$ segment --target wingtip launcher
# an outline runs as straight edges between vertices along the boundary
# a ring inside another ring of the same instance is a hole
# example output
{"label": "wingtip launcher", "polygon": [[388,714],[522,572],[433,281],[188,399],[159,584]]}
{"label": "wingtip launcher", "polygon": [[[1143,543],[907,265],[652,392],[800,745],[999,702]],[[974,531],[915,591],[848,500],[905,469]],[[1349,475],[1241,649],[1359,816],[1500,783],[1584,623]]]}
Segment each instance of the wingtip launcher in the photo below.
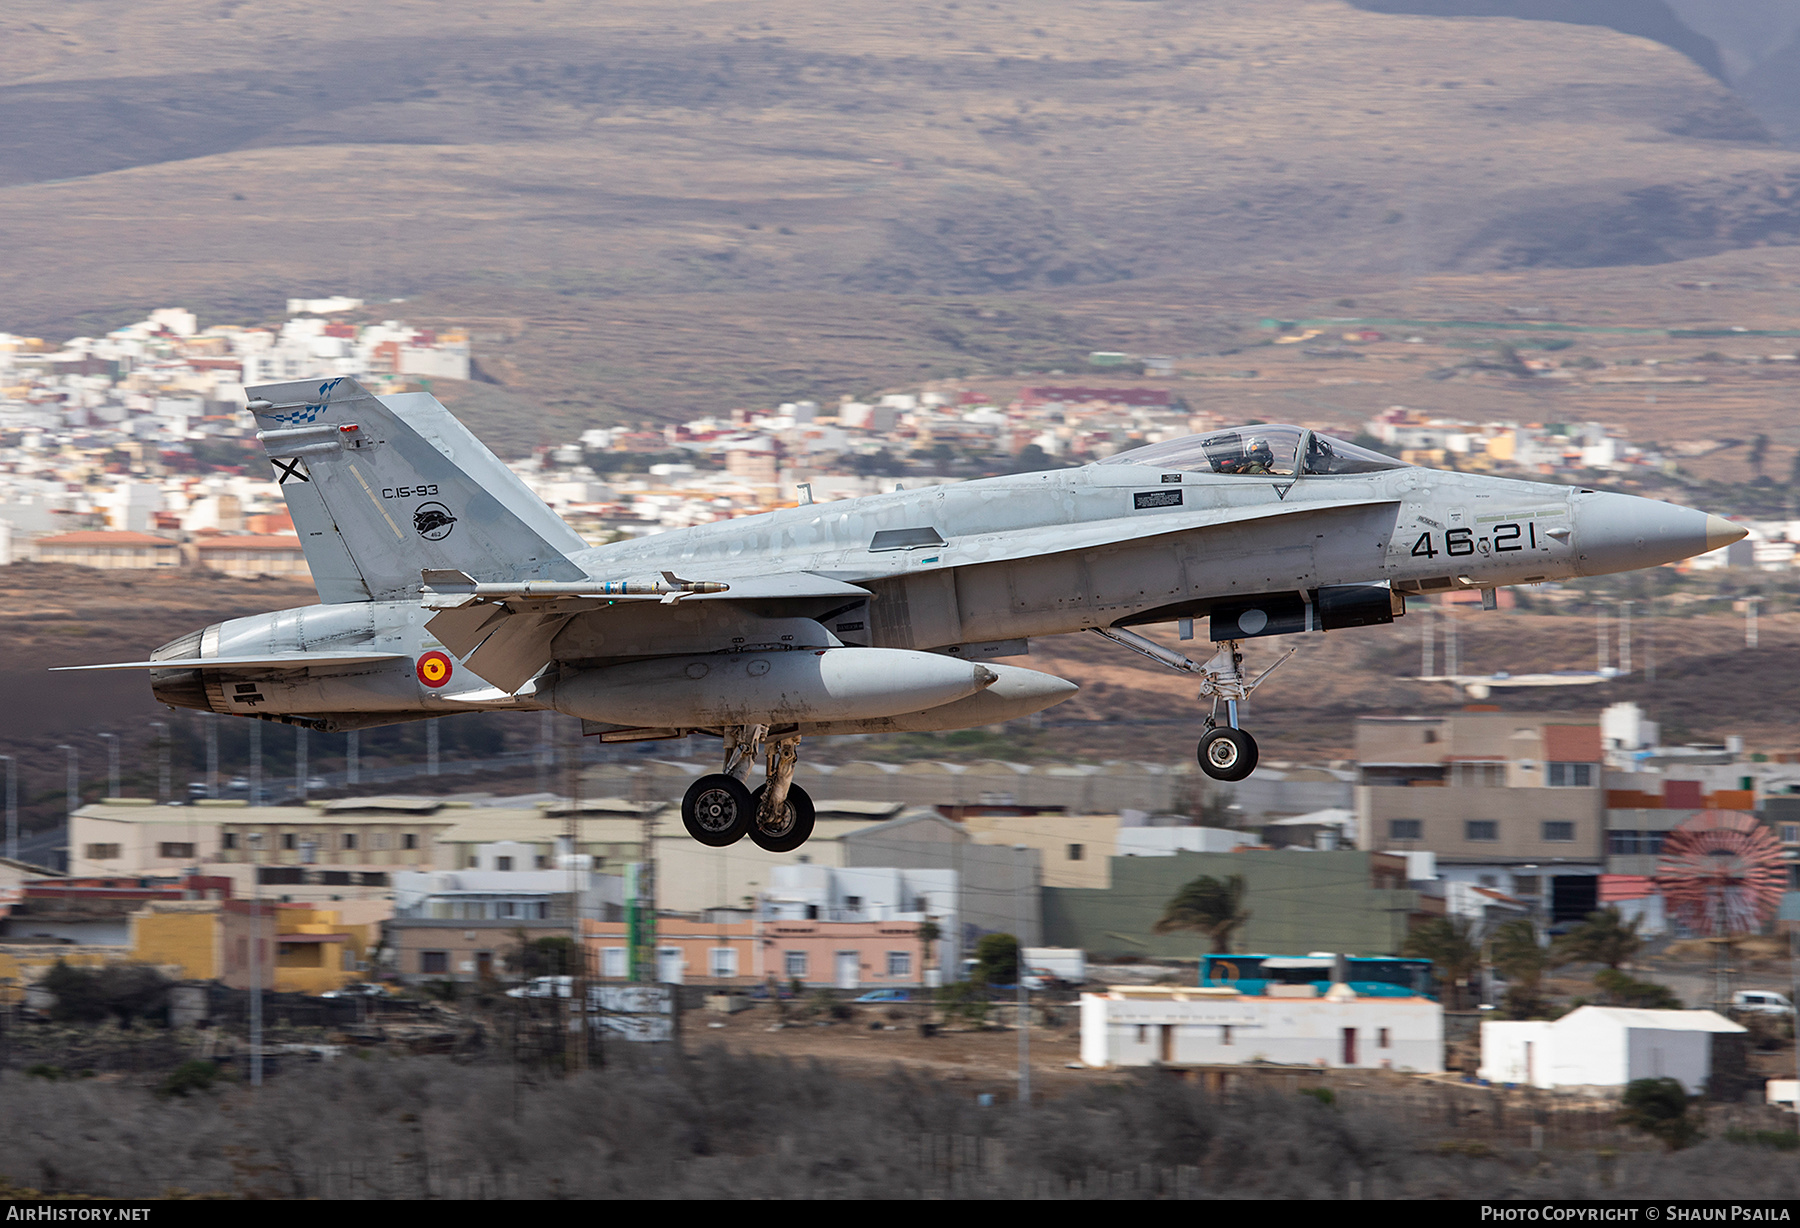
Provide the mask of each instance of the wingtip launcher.
{"label": "wingtip launcher", "polygon": [[725,582],[685,580],[665,570],[660,580],[632,580],[538,581],[490,583],[477,581],[463,571],[426,569],[421,572],[422,604],[430,608],[454,608],[482,601],[572,598],[611,600],[655,600],[669,605],[691,595],[725,593],[731,589]]}

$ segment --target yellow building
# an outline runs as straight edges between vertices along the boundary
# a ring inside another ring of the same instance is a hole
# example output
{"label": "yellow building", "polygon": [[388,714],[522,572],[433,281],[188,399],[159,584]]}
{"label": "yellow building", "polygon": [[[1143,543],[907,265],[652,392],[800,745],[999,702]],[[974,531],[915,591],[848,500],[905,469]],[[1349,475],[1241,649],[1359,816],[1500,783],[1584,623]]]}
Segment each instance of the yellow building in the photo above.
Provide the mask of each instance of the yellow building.
{"label": "yellow building", "polygon": [[365,978],[371,945],[368,925],[343,925],[338,911],[281,904],[276,906],[277,948],[273,989],[278,992],[321,993]]}
{"label": "yellow building", "polygon": [[266,902],[258,906],[248,901],[154,900],[130,916],[130,944],[122,947],[16,943],[0,944],[0,1002],[18,1002],[25,987],[35,983],[59,961],[81,967],[98,967],[115,963],[149,964],[174,980],[217,980],[236,989],[250,989],[252,973],[251,941],[257,941],[263,987],[278,992],[317,994],[366,978],[378,926],[371,924],[344,924],[340,911]]}
{"label": "yellow building", "polygon": [[168,975],[179,980],[211,980],[221,976],[223,965],[223,931],[221,901],[152,901],[130,917],[130,959],[162,968]]}
{"label": "yellow building", "polygon": [[0,946],[0,1003],[12,1005],[25,1001],[25,988],[35,983],[60,960],[74,967],[99,967],[119,960],[123,953],[122,948],[55,943],[7,943]]}
{"label": "yellow building", "polygon": [[263,986],[277,992],[320,993],[365,978],[375,926],[343,923],[340,911],[290,904],[262,903],[235,901],[158,901],[133,914],[130,960],[158,966],[177,980],[218,980],[234,988],[249,989],[254,965],[260,961]]}
{"label": "yellow building", "polygon": [[1110,888],[1110,859],[1117,854],[1119,816],[1115,814],[1091,814],[1073,815],[1053,813],[1033,815],[966,814],[962,824],[976,843],[990,845],[1024,845],[1040,853],[1041,885],[1045,887]]}

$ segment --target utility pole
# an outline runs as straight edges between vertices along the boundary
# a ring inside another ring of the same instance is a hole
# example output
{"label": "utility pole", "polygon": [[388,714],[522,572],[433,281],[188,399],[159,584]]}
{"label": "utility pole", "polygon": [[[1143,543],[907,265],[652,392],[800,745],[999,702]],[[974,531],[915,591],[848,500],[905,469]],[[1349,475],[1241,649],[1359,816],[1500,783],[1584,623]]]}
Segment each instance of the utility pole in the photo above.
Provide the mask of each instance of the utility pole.
{"label": "utility pole", "polygon": [[1723,890],[1713,890],[1715,922],[1715,1000],[1713,1009],[1722,1015],[1730,1009],[1732,994],[1731,988],[1732,974],[1732,936],[1727,927],[1726,907]]}
{"label": "utility pole", "polygon": [[1015,970],[1019,1038],[1018,1053],[1019,1079],[1019,1103],[1022,1110],[1029,1108],[1031,1096],[1030,1081],[1030,1019],[1029,992],[1026,982],[1026,965],[1024,940],[1028,919],[1027,847],[1021,844],[1014,846],[1016,861],[1015,890],[1015,909],[1017,922]]}
{"label": "utility pole", "polygon": [[170,731],[167,722],[158,720],[151,722],[151,726],[156,732],[158,747],[159,772],[158,781],[158,804],[167,804],[170,800]]}
{"label": "utility pole", "polygon": [[304,804],[307,799],[307,776],[308,730],[304,725],[296,726],[295,763],[295,790],[299,801]]}
{"label": "utility pole", "polygon": [[646,809],[641,816],[643,826],[640,861],[628,867],[628,925],[631,980],[642,983],[656,983],[658,978],[656,950],[656,891],[654,845],[655,809]]}
{"label": "utility pole", "polygon": [[8,859],[17,860],[19,852],[18,844],[19,838],[17,797],[16,758],[11,755],[0,756],[6,761],[7,773],[5,800],[5,855]]}
{"label": "utility pole", "polygon": [[[1800,929],[1790,929],[1789,934],[1791,987],[1790,992],[1790,1002],[1800,1002]],[[1796,1097],[1793,1103],[1794,1112],[1800,1116],[1800,1040],[1795,1044],[1796,1075]]]}
{"label": "utility pole", "polygon": [[1749,649],[1756,649],[1759,644],[1759,639],[1757,615],[1757,608],[1762,598],[1758,596],[1752,596],[1745,599],[1746,620],[1745,629],[1745,646]]}
{"label": "utility pole", "polygon": [[1607,613],[1604,605],[1597,605],[1595,629],[1596,633],[1596,671],[1603,673],[1609,668]]}
{"label": "utility pole", "polygon": [[79,758],[77,748],[63,743],[56,748],[67,752],[66,785],[66,845],[64,870],[73,872],[73,818],[80,805],[79,774]]}
{"label": "utility pole", "polygon": [[218,798],[218,768],[219,764],[218,731],[219,714],[207,714],[204,720],[206,735],[206,782],[207,798],[212,799]]}
{"label": "utility pole", "polygon": [[1421,611],[1421,655],[1420,674],[1421,678],[1432,676],[1435,664],[1434,641],[1434,629],[1432,620],[1433,608],[1427,603]]}
{"label": "utility pole", "polygon": [[540,726],[537,751],[537,792],[543,793],[549,790],[549,771],[553,763],[553,714],[549,709],[540,713]]}
{"label": "utility pole", "polygon": [[1444,622],[1445,660],[1445,674],[1452,676],[1457,675],[1460,671],[1458,627],[1453,608],[1446,604],[1440,612]]}
{"label": "utility pole", "polygon": [[96,735],[107,745],[108,759],[108,799],[121,797],[118,738],[117,733],[103,732]]}
{"label": "utility pole", "polygon": [[359,731],[353,730],[346,734],[346,785],[355,786],[360,783],[360,744]]}
{"label": "utility pole", "polygon": [[249,805],[253,807],[261,806],[262,750],[262,722],[253,719],[248,731],[249,747]]}
{"label": "utility pole", "polygon": [[252,908],[251,912],[249,1028],[250,1060],[250,1079],[253,1087],[261,1087],[263,1079],[262,1046],[262,907],[260,887],[260,860],[258,856],[264,835],[260,832],[248,833],[247,841],[250,846],[252,869]]}
{"label": "utility pole", "polygon": [[1632,669],[1630,611],[1634,602],[1630,600],[1621,601],[1620,618],[1619,668],[1620,675],[1628,675]]}
{"label": "utility pole", "polygon": [[439,773],[439,718],[433,717],[426,721],[427,776],[436,777]]}
{"label": "utility pole", "polygon": [[568,775],[569,804],[564,829],[569,859],[570,913],[573,948],[572,955],[570,1006],[576,1017],[570,1023],[574,1036],[570,1051],[570,1069],[581,1069],[586,1067],[589,1023],[585,947],[581,913],[581,887],[584,876],[580,859],[581,809],[580,751],[581,725],[577,722],[573,728],[574,746],[569,758]]}

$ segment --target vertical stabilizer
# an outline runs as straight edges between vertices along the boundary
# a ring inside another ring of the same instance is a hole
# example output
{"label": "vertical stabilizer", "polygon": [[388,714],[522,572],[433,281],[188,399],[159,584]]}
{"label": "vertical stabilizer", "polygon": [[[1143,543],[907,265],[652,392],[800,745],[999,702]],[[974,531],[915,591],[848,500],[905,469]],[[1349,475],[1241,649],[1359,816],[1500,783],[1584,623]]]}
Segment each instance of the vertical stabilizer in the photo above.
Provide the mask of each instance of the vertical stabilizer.
{"label": "vertical stabilizer", "polygon": [[586,573],[567,556],[586,544],[433,397],[423,392],[376,397],[348,377],[257,386],[247,390],[259,433],[285,495],[323,602],[403,599],[419,593],[422,569],[458,569],[481,581],[578,580]]}

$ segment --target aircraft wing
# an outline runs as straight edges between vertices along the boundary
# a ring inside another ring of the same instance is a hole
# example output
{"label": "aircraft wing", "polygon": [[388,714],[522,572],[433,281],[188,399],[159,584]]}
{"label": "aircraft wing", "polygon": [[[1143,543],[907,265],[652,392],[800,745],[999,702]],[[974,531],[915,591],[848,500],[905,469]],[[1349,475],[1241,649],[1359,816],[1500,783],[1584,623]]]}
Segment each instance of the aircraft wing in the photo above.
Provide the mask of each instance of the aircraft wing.
{"label": "aircraft wing", "polygon": [[514,694],[551,660],[553,640],[570,620],[583,613],[603,611],[610,601],[652,601],[763,600],[775,598],[839,598],[849,601],[867,599],[868,590],[846,582],[803,572],[765,574],[705,582],[720,591],[684,591],[677,586],[689,583],[671,575],[661,582],[605,581],[516,585],[481,585],[458,573],[428,572],[424,578],[431,603],[461,602],[439,610],[426,625],[431,634],[465,661],[468,668],[506,693]]}
{"label": "aircraft wing", "polygon": [[302,652],[269,654],[258,656],[228,656],[179,658],[61,667],[55,667],[52,672],[79,671],[110,671],[144,669],[294,669],[361,664],[404,657],[409,654],[377,651],[324,653]]}

